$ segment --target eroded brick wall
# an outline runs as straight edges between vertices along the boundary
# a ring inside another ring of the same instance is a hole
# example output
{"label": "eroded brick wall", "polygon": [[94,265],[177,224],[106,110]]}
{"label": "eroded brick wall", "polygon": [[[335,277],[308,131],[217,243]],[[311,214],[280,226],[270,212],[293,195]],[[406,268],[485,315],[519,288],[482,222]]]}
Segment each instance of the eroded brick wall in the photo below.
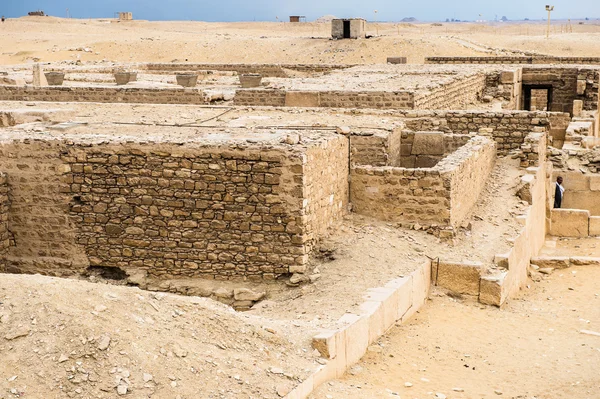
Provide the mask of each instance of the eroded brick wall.
{"label": "eroded brick wall", "polygon": [[509,57],[425,57],[425,63],[434,64],[569,64],[592,65],[600,65],[600,57],[574,57],[532,56],[516,56],[512,57],[508,56]]}
{"label": "eroded brick wall", "polygon": [[286,95],[285,91],[281,90],[248,89],[240,89],[242,90],[237,90],[234,99],[234,104],[241,106],[285,106]]}
{"label": "eroded brick wall", "polygon": [[339,108],[362,108],[385,109],[414,109],[414,97],[413,93],[405,91],[378,92],[376,91],[370,92],[348,91],[325,91],[320,93],[319,99],[320,103],[320,107]]}
{"label": "eroded brick wall", "polygon": [[191,88],[186,89],[182,88],[157,89],[145,88],[96,87],[38,87],[4,86],[0,85],[0,101],[42,101],[65,102],[88,102],[111,103],[138,103],[161,104],[194,104],[199,105],[208,104],[201,91]]}
{"label": "eroded brick wall", "polygon": [[193,71],[206,70],[229,71],[234,71],[239,74],[250,73],[258,73],[265,77],[288,77],[287,70],[299,72],[312,73],[320,73],[329,72],[340,69],[346,69],[355,65],[315,64],[217,64],[171,63],[152,63],[139,66],[142,68],[154,72],[167,72],[171,73],[179,71]]}
{"label": "eroded brick wall", "polygon": [[354,133],[350,136],[351,150],[351,163],[358,165],[385,166],[399,166],[401,146],[401,141],[402,129],[395,129],[391,132],[385,131],[374,133],[362,133],[360,132]]}

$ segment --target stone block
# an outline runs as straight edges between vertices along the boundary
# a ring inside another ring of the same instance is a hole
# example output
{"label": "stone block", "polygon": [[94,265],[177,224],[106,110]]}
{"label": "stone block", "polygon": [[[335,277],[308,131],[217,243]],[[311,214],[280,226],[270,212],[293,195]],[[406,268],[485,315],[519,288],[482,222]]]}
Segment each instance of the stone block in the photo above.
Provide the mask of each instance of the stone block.
{"label": "stone block", "polygon": [[368,339],[369,343],[374,342],[385,332],[384,314],[383,309],[382,302],[376,301],[365,301],[360,306],[361,314],[368,319],[369,331],[369,337]]}
{"label": "stone block", "polygon": [[312,340],[312,344],[313,348],[318,350],[322,357],[329,359],[334,359],[337,353],[336,350],[336,343],[335,338],[337,331],[328,330],[320,333],[314,336]]}
{"label": "stone block", "polygon": [[443,132],[415,132],[414,139],[412,147],[412,155],[444,155],[444,136]]}
{"label": "stone block", "polygon": [[401,322],[403,323],[409,319],[418,311],[428,298],[431,285],[431,262],[428,261],[411,274],[412,283],[411,286],[412,290],[411,297],[411,306],[403,316]]}
{"label": "stone block", "polygon": [[586,84],[586,80],[582,80],[578,79],[577,82],[577,94],[579,95],[583,95],[585,94]]}
{"label": "stone block", "polygon": [[393,280],[386,284],[386,287],[393,287],[396,291],[397,306],[396,307],[397,310],[396,321],[401,319],[407,312],[412,306],[412,276],[405,277]]}
{"label": "stone block", "polygon": [[341,322],[350,321],[350,324],[344,328],[345,350],[345,356],[346,368],[347,368],[359,361],[365,353],[370,343],[369,339],[370,335],[370,325],[369,318],[364,316],[359,316],[351,314],[345,314],[340,320]]}
{"label": "stone block", "polygon": [[414,166],[416,168],[431,168],[435,166],[439,161],[441,157],[439,156],[420,155],[416,157],[416,160]]}
{"label": "stone block", "polygon": [[585,257],[578,256],[574,257],[571,257],[570,260],[571,265],[575,266],[588,265],[599,266],[600,264],[600,257]]}
{"label": "stone block", "polygon": [[505,283],[508,272],[505,272],[498,275],[481,277],[480,284],[479,302],[484,304],[497,306],[500,307],[504,303],[508,296],[508,290]]}
{"label": "stone block", "polygon": [[574,100],[573,103],[573,116],[576,117],[581,116],[583,109],[583,101],[581,100]]}
{"label": "stone block", "polygon": [[560,237],[587,237],[589,234],[589,222],[590,212],[586,210],[568,209],[553,209],[551,212],[550,235]]}
{"label": "stone block", "polygon": [[44,73],[42,69],[41,64],[34,64],[33,67],[33,86],[37,87],[44,86],[48,86],[48,83]]}
{"label": "stone block", "polygon": [[596,175],[590,175],[589,178],[589,186],[591,191],[600,191],[600,176]]}
{"label": "stone block", "polygon": [[561,269],[570,267],[570,262],[569,257],[562,257],[558,256],[554,257],[550,256],[540,256],[531,258],[530,263],[539,267],[540,268],[546,268]]}
{"label": "stone block", "polygon": [[292,107],[320,107],[319,92],[305,92],[293,91],[289,91],[285,93],[285,106]]}
{"label": "stone block", "polygon": [[407,62],[407,57],[387,57],[387,63],[392,64],[406,64]]}
{"label": "stone block", "polygon": [[517,77],[514,75],[516,75],[514,71],[504,71],[500,73],[500,83],[505,84],[511,84],[515,82]]}
{"label": "stone block", "polygon": [[592,236],[600,236],[600,216],[590,216],[589,221],[589,235]]}
{"label": "stone block", "polygon": [[478,262],[466,263],[440,262],[437,269],[437,285],[457,293],[476,296],[479,295],[479,285],[481,277],[482,264]]}

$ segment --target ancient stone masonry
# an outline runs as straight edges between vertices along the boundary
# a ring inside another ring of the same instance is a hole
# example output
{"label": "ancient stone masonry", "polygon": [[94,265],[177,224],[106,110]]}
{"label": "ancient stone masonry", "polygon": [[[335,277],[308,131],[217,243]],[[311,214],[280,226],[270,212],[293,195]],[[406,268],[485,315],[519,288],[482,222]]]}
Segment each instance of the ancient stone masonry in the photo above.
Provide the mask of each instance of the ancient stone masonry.
{"label": "ancient stone masonry", "polygon": [[10,207],[9,194],[9,189],[7,177],[5,173],[0,173],[0,272],[5,272],[5,265],[6,261],[5,256],[11,244],[11,235],[9,229],[8,220]]}
{"label": "ancient stone masonry", "polygon": [[234,71],[239,74],[246,73],[255,73],[260,74],[265,77],[288,77],[287,71],[291,71],[309,73],[324,73],[340,69],[344,69],[352,67],[354,65],[316,64],[204,64],[182,63],[151,63],[149,64],[137,64],[135,67],[155,73],[172,73],[176,71],[198,71],[203,70]]}
{"label": "ancient stone masonry", "polygon": [[478,102],[481,97],[486,86],[486,74],[477,74],[464,79],[460,79],[432,90],[430,93],[416,93],[414,96],[414,109],[464,109],[466,105]]}
{"label": "ancient stone masonry", "polygon": [[32,87],[4,86],[0,85],[0,101],[45,101],[70,102],[128,103],[173,104],[194,104],[201,105],[210,103],[205,99],[202,90],[177,88],[161,89],[118,87],[46,87],[38,88]]}
{"label": "ancient stone masonry", "polygon": [[546,159],[547,143],[547,136],[544,132],[534,131],[526,136],[523,144],[521,147],[522,154],[521,155],[521,167],[525,168],[532,167],[536,167],[540,166],[540,163],[544,163]]}
{"label": "ancient stone masonry", "polygon": [[[407,117],[404,121],[408,129],[417,131],[437,130],[447,132],[466,134],[477,131],[483,126],[491,131],[491,135],[497,143],[499,154],[505,154],[511,150],[518,149],[523,143],[525,138],[534,127],[543,127],[552,133],[556,125],[563,135],[570,119],[569,114],[561,113],[515,111],[423,111],[416,113],[407,113]],[[560,131],[551,135],[560,135]]]}
{"label": "ancient stone masonry", "polygon": [[[175,152],[171,149],[153,150],[149,148],[108,148],[96,147],[88,152],[72,148],[62,159],[70,165],[71,172],[64,177],[73,198],[71,209],[79,225],[78,243],[85,246],[91,265],[113,266],[125,269],[142,269],[154,277],[162,277],[206,275],[221,278],[240,276],[274,278],[279,275],[303,270],[305,255],[302,216],[302,162],[300,156],[284,158],[282,153],[255,152],[195,151]],[[296,164],[284,166],[285,161]]]}
{"label": "ancient stone masonry", "polygon": [[306,145],[247,144],[243,146],[217,146],[209,142],[199,144],[103,143],[92,144],[82,141],[24,139],[5,142],[1,148],[0,167],[7,171],[13,203],[7,216],[16,243],[7,252],[7,270],[12,271],[65,275],[80,273],[88,267],[117,267],[129,273],[162,279],[197,276],[221,279],[239,278],[270,279],[296,272],[304,272],[311,248],[327,229],[347,212],[348,194],[348,139],[343,136],[325,132],[306,140]]}
{"label": "ancient stone masonry", "polygon": [[354,212],[386,220],[407,223],[416,223],[430,227],[458,227],[476,201],[495,162],[496,145],[489,139],[477,136],[473,138],[464,146],[438,163],[435,167],[412,169],[408,168],[388,167],[354,166],[351,171],[351,199]]}
{"label": "ancient stone masonry", "polygon": [[234,99],[234,105],[247,106],[251,105],[256,106],[285,106],[286,95],[285,91],[279,90],[248,89],[247,89],[240,89],[242,90],[237,90]]}
{"label": "ancient stone masonry", "polygon": [[600,65],[600,57],[574,57],[532,56],[525,57],[519,56],[502,56],[498,57],[425,57],[425,64],[577,64]]}

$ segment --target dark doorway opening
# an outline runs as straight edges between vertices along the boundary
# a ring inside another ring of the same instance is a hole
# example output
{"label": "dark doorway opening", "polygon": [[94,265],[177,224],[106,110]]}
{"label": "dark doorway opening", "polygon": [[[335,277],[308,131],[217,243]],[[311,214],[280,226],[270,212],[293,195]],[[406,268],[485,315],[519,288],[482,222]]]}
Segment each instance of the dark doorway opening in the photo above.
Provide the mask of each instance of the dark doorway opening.
{"label": "dark doorway opening", "polygon": [[343,38],[350,38],[350,21],[343,21]]}
{"label": "dark doorway opening", "polygon": [[523,85],[523,95],[524,103],[522,109],[530,111],[534,110],[541,111],[545,110],[552,111],[552,91],[553,89],[551,85]]}

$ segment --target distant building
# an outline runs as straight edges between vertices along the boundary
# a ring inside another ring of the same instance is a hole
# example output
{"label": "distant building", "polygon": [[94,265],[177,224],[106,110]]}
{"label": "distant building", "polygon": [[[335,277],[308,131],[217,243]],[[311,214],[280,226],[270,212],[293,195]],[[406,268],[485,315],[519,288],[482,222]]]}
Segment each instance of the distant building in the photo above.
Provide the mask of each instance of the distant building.
{"label": "distant building", "polygon": [[335,39],[340,39],[353,38],[351,39],[363,38],[365,37],[366,27],[366,21],[361,18],[357,18],[353,19],[332,19],[332,37]]}
{"label": "distant building", "polygon": [[132,14],[132,12],[118,12],[118,19],[121,20],[131,20],[133,19]]}
{"label": "distant building", "polygon": [[294,23],[305,22],[306,22],[306,17],[304,16],[289,16],[289,21]]}
{"label": "distant building", "polygon": [[29,16],[45,16],[45,15],[44,11],[40,10],[36,10],[38,11],[33,11],[28,13]]}

